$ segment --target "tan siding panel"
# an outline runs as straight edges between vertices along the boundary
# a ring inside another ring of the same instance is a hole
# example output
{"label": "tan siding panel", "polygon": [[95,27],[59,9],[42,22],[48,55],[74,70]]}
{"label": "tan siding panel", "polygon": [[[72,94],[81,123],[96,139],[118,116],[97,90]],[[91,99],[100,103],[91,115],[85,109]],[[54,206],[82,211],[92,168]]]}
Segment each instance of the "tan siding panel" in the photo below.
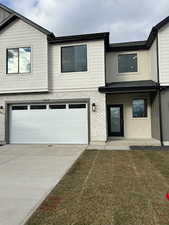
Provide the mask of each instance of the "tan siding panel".
{"label": "tan siding panel", "polygon": [[[151,68],[149,51],[143,50],[145,51],[126,52],[112,52],[106,53],[106,66],[107,70],[106,75],[106,81],[109,82],[116,82],[131,81],[146,80],[150,80],[151,78]],[[138,72],[136,73],[129,73],[119,74],[118,71],[118,55],[121,54],[128,54],[131,53],[137,53],[138,55]]]}

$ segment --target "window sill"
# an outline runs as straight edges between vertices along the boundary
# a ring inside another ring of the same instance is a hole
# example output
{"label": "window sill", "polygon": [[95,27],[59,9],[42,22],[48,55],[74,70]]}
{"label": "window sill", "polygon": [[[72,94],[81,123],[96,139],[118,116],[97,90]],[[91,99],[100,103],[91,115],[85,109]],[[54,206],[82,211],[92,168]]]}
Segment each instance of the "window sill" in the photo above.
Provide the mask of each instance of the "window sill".
{"label": "window sill", "polygon": [[117,73],[116,76],[129,76],[132,75],[130,76],[135,75],[139,75],[141,73],[137,72],[131,72],[127,73]]}
{"label": "window sill", "polygon": [[89,71],[87,69],[86,71],[82,71],[74,72],[61,72],[60,70],[60,74],[63,75],[69,75],[70,73],[70,75],[74,74],[78,74],[89,73]]}
{"label": "window sill", "polygon": [[20,76],[28,75],[32,75],[32,72],[28,73],[7,73],[4,75],[9,76],[17,75]]}
{"label": "window sill", "polygon": [[146,120],[150,118],[148,117],[131,117],[132,120],[139,120],[137,119],[142,120]]}

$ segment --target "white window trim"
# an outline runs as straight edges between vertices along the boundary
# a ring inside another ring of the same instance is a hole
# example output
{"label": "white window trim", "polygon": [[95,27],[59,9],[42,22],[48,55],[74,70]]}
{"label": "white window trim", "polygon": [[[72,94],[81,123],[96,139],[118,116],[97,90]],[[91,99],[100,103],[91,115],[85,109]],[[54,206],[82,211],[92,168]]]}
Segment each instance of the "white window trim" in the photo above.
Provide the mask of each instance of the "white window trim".
{"label": "white window trim", "polygon": [[27,75],[29,76],[33,74],[33,61],[34,63],[33,54],[33,46],[30,44],[26,44],[24,45],[30,48],[31,48],[30,60],[31,66],[31,71],[26,73],[7,73],[7,68],[8,64],[7,59],[8,61],[7,55],[7,51],[8,49],[12,49],[27,48],[20,45],[18,45],[11,47],[12,46],[7,47],[4,49],[5,53],[5,61],[6,61],[5,65],[6,65],[4,69],[4,72],[5,76],[19,76],[17,75],[22,76],[27,76]]}

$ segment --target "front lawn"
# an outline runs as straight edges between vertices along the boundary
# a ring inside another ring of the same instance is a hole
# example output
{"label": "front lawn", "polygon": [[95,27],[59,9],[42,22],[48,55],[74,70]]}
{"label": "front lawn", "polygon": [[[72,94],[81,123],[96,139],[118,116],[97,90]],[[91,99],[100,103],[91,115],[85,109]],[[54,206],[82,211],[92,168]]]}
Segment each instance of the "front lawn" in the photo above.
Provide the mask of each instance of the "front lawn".
{"label": "front lawn", "polygon": [[83,153],[79,159],[50,194],[25,225],[169,225],[169,202],[165,196],[169,191],[169,151],[94,151],[88,150]]}

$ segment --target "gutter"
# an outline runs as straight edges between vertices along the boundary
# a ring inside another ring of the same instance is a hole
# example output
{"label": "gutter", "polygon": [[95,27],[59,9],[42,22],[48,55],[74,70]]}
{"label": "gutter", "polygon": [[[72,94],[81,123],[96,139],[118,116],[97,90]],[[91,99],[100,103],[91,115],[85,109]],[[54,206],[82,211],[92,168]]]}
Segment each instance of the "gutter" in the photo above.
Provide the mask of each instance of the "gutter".
{"label": "gutter", "polygon": [[163,131],[162,116],[162,112],[161,97],[161,91],[160,82],[160,78],[159,63],[159,47],[158,49],[159,45],[158,36],[158,31],[157,34],[157,40],[156,44],[157,56],[157,78],[158,88],[158,92],[159,108],[159,117],[160,133],[160,138],[161,146],[164,146],[163,141]]}

